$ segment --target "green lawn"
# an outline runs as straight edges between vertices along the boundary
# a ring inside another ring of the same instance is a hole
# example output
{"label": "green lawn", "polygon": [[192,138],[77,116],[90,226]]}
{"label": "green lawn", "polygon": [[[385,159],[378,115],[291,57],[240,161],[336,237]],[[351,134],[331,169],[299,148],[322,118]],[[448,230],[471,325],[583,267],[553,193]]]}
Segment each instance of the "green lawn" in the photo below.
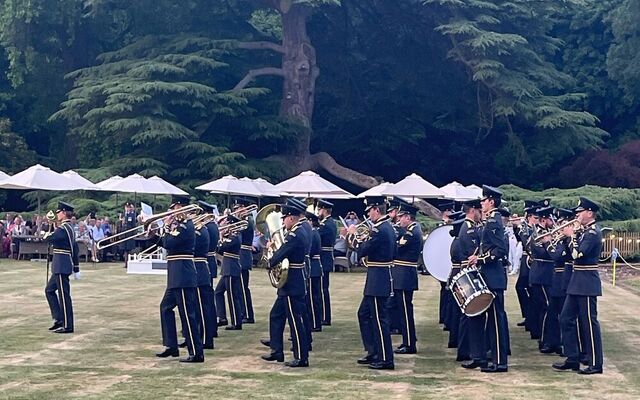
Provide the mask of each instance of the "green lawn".
{"label": "green lawn", "polygon": [[396,357],[396,370],[379,372],[356,365],[355,360],[363,355],[356,316],[364,281],[364,273],[334,274],[332,278],[334,325],[315,335],[310,369],[291,370],[280,364],[263,362],[258,357],[268,351],[257,339],[268,336],[268,315],[275,293],[262,270],[254,271],[252,281],[257,320],[255,325],[246,325],[243,331],[221,331],[214,351],[207,351],[205,364],[185,365],[173,360],[161,360],[154,357],[154,352],[162,349],[159,324],[159,305],[166,277],[127,275],[118,264],[99,264],[95,269],[89,264],[83,264],[83,280],[71,282],[76,314],[76,334],[58,335],[46,331],[51,322],[43,292],[45,277],[45,264],[2,260],[0,264],[0,398],[99,398],[122,399],[207,398],[332,398],[361,399],[382,398],[495,399],[640,398],[640,357],[637,352],[640,345],[640,297],[607,284],[599,305],[605,352],[605,375],[585,377],[572,373],[555,373],[549,367],[556,357],[539,354],[534,343],[515,324],[520,320],[514,290],[507,293],[513,355],[509,373],[496,375],[464,370],[454,361],[455,351],[446,348],[447,336],[437,324],[438,285],[430,277],[421,277],[421,289],[415,298],[419,355]]}

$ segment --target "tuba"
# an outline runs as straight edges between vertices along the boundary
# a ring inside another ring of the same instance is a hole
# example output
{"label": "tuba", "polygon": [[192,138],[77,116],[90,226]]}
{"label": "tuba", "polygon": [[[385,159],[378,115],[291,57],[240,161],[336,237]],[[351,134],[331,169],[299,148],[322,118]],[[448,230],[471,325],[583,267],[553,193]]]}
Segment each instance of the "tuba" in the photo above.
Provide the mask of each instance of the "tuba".
{"label": "tuba", "polygon": [[284,244],[284,228],[282,222],[282,212],[276,211],[277,205],[274,204],[263,207],[258,213],[256,219],[256,228],[264,235],[270,237],[270,244],[259,264],[267,269],[268,275],[272,286],[276,288],[282,288],[287,281],[289,265],[289,261],[285,259],[280,263],[272,268],[269,268],[269,261],[277,250]]}

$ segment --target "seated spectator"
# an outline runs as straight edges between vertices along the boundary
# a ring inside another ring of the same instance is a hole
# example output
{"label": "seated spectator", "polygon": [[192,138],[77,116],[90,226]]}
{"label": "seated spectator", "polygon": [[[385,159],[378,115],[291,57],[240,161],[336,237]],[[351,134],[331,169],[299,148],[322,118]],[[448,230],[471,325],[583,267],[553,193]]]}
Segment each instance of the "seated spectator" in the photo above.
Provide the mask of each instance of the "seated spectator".
{"label": "seated spectator", "polygon": [[347,229],[343,227],[339,229],[339,235],[337,236],[336,241],[334,245],[334,256],[342,256],[342,257],[346,256],[348,248],[346,239]]}
{"label": "seated spectator", "polygon": [[91,213],[86,221],[87,229],[89,234],[90,240],[89,246],[91,250],[92,262],[99,262],[98,255],[98,251],[96,245],[96,243],[105,237],[102,229],[97,223],[95,217],[95,213]]}
{"label": "seated spectator", "polygon": [[81,221],[77,223],[78,231],[77,229],[76,240],[80,240],[84,241],[89,242],[90,240],[89,232],[86,225],[83,221]]}
{"label": "seated spectator", "polygon": [[4,221],[0,221],[0,256],[4,257],[8,257],[10,253],[11,239],[6,228],[6,225]]}
{"label": "seated spectator", "polygon": [[346,215],[345,220],[346,226],[347,228],[352,225],[358,224],[359,222],[359,220],[355,212],[353,211],[351,211]]}
{"label": "seated spectator", "polygon": [[110,221],[109,217],[107,217],[105,216],[101,223],[101,228],[106,238],[107,237],[112,235],[112,230]]}

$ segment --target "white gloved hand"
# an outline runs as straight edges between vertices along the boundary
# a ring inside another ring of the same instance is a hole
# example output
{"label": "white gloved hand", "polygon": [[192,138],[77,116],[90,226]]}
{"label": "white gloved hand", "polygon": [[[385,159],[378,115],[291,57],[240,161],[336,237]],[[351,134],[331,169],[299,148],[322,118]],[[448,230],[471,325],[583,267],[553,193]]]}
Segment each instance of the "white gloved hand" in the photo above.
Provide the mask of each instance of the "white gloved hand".
{"label": "white gloved hand", "polygon": [[74,272],[73,274],[74,280],[80,280],[81,278],[81,273],[79,272]]}

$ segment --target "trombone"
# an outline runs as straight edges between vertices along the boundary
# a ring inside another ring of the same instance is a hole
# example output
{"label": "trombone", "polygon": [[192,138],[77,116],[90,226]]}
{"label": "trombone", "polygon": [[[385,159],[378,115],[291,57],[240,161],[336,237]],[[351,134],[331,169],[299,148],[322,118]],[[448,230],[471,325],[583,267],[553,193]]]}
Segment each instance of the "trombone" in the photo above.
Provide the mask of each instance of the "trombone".
{"label": "trombone", "polygon": [[219,217],[217,221],[218,223],[222,221],[222,220],[230,215],[235,217],[239,219],[243,219],[244,218],[251,213],[258,210],[258,206],[254,204],[251,204],[251,205],[244,207],[239,208],[236,210],[228,214]]}
{"label": "trombone", "polygon": [[191,214],[203,209],[196,205],[189,205],[178,209],[172,210],[157,214],[152,215],[143,222],[143,225],[139,226],[120,232],[96,242],[96,249],[101,250],[124,242],[133,239],[147,235],[153,232],[158,231],[162,228],[161,220],[168,217],[182,217],[179,219],[188,219],[193,216]]}

